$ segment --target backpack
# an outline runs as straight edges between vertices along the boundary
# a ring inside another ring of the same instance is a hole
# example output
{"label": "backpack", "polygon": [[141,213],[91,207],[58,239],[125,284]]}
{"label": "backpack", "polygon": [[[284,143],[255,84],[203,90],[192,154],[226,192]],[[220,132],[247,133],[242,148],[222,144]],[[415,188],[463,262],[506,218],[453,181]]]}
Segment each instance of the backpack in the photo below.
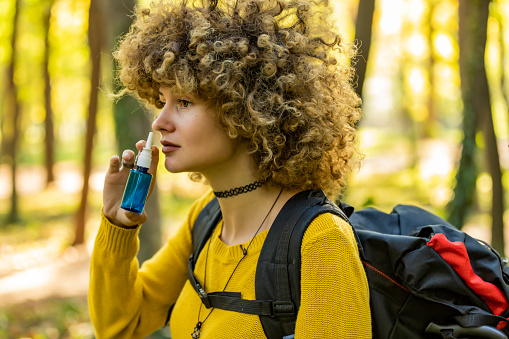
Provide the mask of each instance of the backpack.
{"label": "backpack", "polygon": [[206,293],[194,275],[194,269],[198,256],[221,217],[218,200],[214,198],[199,214],[193,228],[193,252],[189,258],[188,278],[201,299],[204,306],[244,313],[258,315],[267,338],[287,339],[294,338],[296,317],[300,304],[300,246],[303,235],[310,223],[321,213],[332,213],[339,216],[352,225],[369,285],[373,335],[375,339],[476,338],[506,339],[509,332],[508,320],[509,270],[496,251],[488,245],[458,230],[441,218],[415,206],[399,205],[389,214],[370,208],[354,212],[353,207],[345,204],[336,205],[320,190],[308,190],[295,195],[285,205],[272,224],[261,251],[256,270],[255,282],[256,300],[243,300],[238,292],[218,292]]}

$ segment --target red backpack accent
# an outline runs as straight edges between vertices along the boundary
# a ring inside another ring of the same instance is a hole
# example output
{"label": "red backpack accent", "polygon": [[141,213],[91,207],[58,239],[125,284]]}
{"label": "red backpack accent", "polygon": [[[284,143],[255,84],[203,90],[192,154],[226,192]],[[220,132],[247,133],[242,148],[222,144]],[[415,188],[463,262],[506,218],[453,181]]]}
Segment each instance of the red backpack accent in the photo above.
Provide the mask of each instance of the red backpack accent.
{"label": "red backpack accent", "polygon": [[[444,233],[436,233],[426,244],[431,247],[448,263],[473,291],[483,299],[495,315],[500,315],[509,308],[509,304],[503,293],[498,287],[491,283],[485,281],[475,273],[470,263],[470,259],[464,243],[457,241],[452,242],[448,240]],[[508,324],[501,322],[501,329]]]}

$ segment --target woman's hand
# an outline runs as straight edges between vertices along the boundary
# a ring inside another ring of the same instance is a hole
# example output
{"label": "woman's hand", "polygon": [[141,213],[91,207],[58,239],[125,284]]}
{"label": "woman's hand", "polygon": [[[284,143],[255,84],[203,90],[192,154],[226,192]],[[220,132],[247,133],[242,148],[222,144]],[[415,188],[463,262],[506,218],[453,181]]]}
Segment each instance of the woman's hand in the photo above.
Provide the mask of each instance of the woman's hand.
{"label": "woman's hand", "polygon": [[[135,160],[134,152],[131,150],[125,150],[122,155],[123,166],[118,155],[111,157],[109,167],[105,177],[103,192],[103,212],[110,222],[121,227],[130,227],[142,224],[146,221],[147,217],[145,211],[141,214],[125,210],[120,207],[124,190],[129,174],[130,169],[124,165],[133,165]],[[152,178],[148,196],[150,196],[155,183],[157,167],[159,159],[159,151],[156,146],[152,146],[152,161],[148,173],[152,174]],[[136,147],[140,153],[146,143],[143,139],[136,143]]]}

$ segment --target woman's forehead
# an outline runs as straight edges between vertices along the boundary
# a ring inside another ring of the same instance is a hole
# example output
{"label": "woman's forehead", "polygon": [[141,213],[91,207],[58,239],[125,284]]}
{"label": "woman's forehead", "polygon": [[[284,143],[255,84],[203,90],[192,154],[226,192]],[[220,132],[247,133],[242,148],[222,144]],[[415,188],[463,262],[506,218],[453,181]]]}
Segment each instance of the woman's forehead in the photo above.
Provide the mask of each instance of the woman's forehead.
{"label": "woman's forehead", "polygon": [[159,94],[163,94],[176,96],[180,96],[184,95],[192,97],[198,97],[198,94],[193,92],[187,91],[177,86],[167,86],[161,85],[158,90]]}
{"label": "woman's forehead", "polygon": [[191,100],[196,104],[196,103],[200,103],[205,105],[209,107],[211,106],[208,100],[202,95],[192,92],[188,92],[181,89],[175,89],[171,87],[166,87],[162,86],[160,87],[159,88],[159,95],[165,97],[182,98],[186,99]]}

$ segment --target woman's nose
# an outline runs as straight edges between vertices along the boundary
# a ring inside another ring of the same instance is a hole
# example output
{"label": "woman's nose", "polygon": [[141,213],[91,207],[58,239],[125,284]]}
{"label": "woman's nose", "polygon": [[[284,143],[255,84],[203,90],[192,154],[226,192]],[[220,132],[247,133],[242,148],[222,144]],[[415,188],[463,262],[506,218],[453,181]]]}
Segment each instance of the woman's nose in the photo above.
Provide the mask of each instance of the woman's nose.
{"label": "woman's nose", "polygon": [[171,118],[171,113],[169,108],[165,105],[158,116],[154,121],[152,124],[152,128],[156,131],[166,131],[170,132],[175,130],[175,126]]}

